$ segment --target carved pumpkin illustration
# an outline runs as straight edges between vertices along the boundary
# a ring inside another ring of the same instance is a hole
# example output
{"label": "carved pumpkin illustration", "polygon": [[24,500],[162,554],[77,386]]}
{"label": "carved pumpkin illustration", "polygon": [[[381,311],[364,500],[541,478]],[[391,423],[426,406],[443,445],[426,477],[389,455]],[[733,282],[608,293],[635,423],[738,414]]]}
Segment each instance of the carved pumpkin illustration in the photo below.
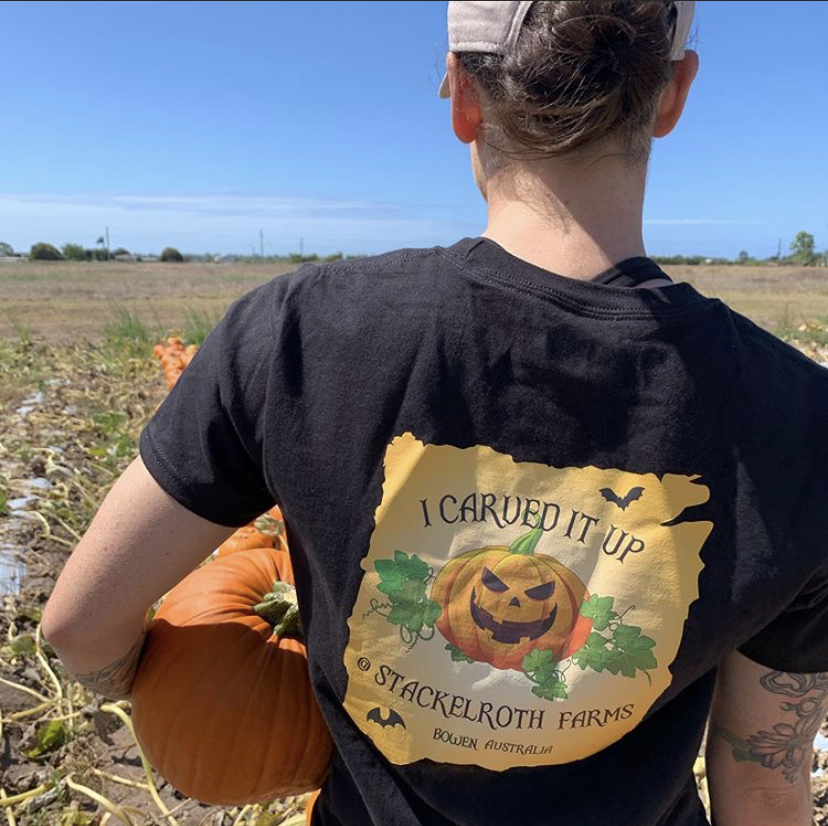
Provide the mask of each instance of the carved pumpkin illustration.
{"label": "carved pumpkin illustration", "polygon": [[551,650],[558,662],[568,657],[582,646],[592,629],[592,621],[580,615],[579,607],[589,596],[586,587],[577,575],[551,556],[533,553],[542,535],[542,527],[538,525],[509,546],[491,546],[468,551],[451,558],[436,576],[429,596],[443,608],[436,625],[441,634],[468,657],[501,669],[522,670],[522,659],[534,649]]}

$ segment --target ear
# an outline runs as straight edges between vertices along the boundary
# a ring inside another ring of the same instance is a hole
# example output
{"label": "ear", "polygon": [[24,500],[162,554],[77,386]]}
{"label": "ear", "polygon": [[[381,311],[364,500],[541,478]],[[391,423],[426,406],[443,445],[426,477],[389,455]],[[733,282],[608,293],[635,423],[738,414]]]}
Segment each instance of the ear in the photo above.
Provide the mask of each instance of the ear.
{"label": "ear", "polygon": [[451,97],[450,102],[451,110],[452,126],[456,136],[462,142],[468,144],[473,142],[477,136],[478,130],[482,122],[482,113],[476,89],[470,78],[463,68],[455,54],[448,52],[446,62],[446,67]]}
{"label": "ear", "polygon": [[699,65],[699,56],[694,50],[685,50],[685,57],[675,63],[673,77],[662,93],[652,135],[657,138],[663,137],[670,133],[676,125],[683,111],[691,85],[697,74]]}

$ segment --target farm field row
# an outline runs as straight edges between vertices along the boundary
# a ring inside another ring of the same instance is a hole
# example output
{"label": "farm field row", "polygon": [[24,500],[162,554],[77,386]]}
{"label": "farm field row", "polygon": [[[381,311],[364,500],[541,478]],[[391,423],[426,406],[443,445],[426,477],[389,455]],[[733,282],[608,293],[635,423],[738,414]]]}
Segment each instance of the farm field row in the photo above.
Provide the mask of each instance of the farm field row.
{"label": "farm field row", "polygon": [[[292,264],[173,264],[33,262],[0,266],[0,338],[19,335],[20,331],[54,342],[103,339],[106,323],[120,308],[139,318],[149,328],[161,333],[184,326],[188,314],[218,318],[235,298],[274,277],[296,269]],[[784,335],[807,319],[828,318],[828,269],[819,267],[667,266],[663,268],[676,280],[687,281],[705,295],[720,298],[767,329]]]}

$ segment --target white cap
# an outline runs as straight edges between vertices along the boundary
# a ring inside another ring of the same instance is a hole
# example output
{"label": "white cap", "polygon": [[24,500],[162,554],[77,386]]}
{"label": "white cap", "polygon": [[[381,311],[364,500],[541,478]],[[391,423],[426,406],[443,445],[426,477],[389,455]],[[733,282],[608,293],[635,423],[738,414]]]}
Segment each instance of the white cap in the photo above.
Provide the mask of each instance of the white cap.
{"label": "white cap", "polygon": [[[448,4],[448,28],[449,50],[453,52],[481,52],[499,54],[506,54],[514,49],[524,20],[533,0],[451,0]],[[671,61],[681,60],[684,56],[684,47],[694,14],[695,0],[676,0],[677,17],[671,56]],[[447,99],[450,95],[447,74],[443,79],[439,91],[439,96]]]}

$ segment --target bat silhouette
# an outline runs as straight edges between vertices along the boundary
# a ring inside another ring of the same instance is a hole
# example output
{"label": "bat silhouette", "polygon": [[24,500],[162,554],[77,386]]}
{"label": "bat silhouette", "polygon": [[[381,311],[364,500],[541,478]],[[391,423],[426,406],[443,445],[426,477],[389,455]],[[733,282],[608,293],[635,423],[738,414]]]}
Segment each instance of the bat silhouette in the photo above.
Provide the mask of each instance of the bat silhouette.
{"label": "bat silhouette", "polygon": [[368,721],[372,721],[378,724],[384,728],[389,726],[394,727],[399,725],[406,729],[404,721],[401,715],[393,709],[389,709],[387,716],[383,717],[381,706],[372,709],[367,713],[366,718]]}
{"label": "bat silhouette", "polygon": [[641,497],[644,491],[644,487],[633,487],[624,497],[620,497],[610,488],[604,488],[599,491],[606,501],[616,504],[620,509],[625,510],[631,502],[635,501]]}

